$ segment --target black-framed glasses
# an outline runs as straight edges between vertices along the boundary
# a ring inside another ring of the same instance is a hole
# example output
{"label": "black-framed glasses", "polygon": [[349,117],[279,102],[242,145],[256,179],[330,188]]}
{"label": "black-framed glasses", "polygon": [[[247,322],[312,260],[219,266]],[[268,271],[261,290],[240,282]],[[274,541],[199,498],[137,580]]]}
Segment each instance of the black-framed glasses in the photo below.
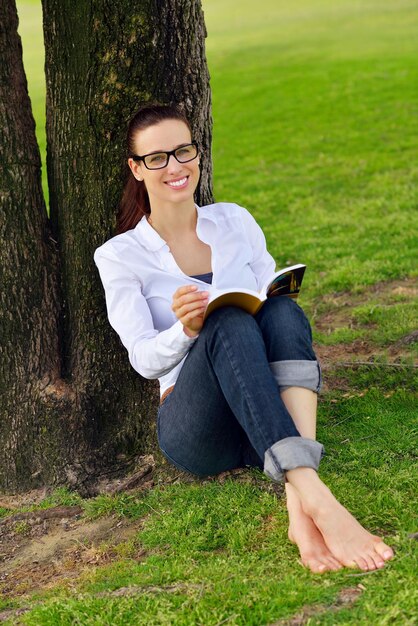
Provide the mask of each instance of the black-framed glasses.
{"label": "black-framed glasses", "polygon": [[157,169],[161,169],[167,166],[170,157],[172,154],[179,163],[185,163],[194,160],[198,155],[198,144],[194,140],[192,143],[181,146],[172,151],[160,152],[156,152],[141,156],[135,155],[131,155],[131,157],[134,161],[138,162],[142,161],[147,169],[153,170]]}

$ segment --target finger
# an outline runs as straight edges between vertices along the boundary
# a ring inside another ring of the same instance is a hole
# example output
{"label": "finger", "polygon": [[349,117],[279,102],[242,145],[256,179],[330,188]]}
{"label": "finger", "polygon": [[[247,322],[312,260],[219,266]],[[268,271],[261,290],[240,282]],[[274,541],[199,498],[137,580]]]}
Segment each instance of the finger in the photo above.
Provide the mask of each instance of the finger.
{"label": "finger", "polygon": [[195,310],[191,312],[181,319],[180,321],[183,325],[184,328],[187,328],[192,331],[198,331],[198,332],[202,329],[204,321],[204,311]]}
{"label": "finger", "polygon": [[192,292],[177,298],[173,298],[172,310],[177,313],[181,308],[190,304],[197,303],[201,305],[203,302],[207,302],[209,296],[209,292]]}
{"label": "finger", "polygon": [[190,328],[193,330],[197,330],[196,323],[200,323],[200,328],[203,324],[204,311],[194,311],[192,312],[191,312],[185,316],[180,320],[184,327],[185,326]]}
{"label": "finger", "polygon": [[174,311],[176,315],[183,323],[186,318],[190,319],[190,315],[194,316],[201,314],[205,311],[207,305],[207,301],[199,302],[193,302],[186,305],[175,311]]}
{"label": "finger", "polygon": [[173,293],[173,298],[177,298],[190,292],[196,292],[199,288],[195,285],[187,285],[185,286],[180,287]]}

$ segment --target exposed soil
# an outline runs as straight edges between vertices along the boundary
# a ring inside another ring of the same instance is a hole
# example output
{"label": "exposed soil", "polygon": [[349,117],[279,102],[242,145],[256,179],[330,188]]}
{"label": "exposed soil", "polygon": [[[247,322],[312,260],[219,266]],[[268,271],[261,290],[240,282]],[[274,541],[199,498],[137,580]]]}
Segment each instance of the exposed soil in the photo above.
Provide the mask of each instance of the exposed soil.
{"label": "exposed soil", "polygon": [[356,601],[359,596],[366,588],[361,583],[355,587],[350,587],[342,589],[338,594],[336,599],[332,605],[324,605],[320,604],[316,605],[308,605],[304,607],[295,615],[289,619],[280,620],[269,626],[303,626],[306,624],[312,623],[311,618],[317,617],[326,612],[335,612],[344,608],[352,606]]}
{"label": "exposed soil", "polygon": [[[389,305],[399,301],[399,296],[409,302],[418,296],[417,280],[413,278],[408,279],[377,283],[360,294],[354,294],[347,292],[324,296],[318,303],[316,311],[313,316],[314,327],[323,333],[330,334],[337,329],[343,327],[360,327],[352,314],[353,308],[372,302],[378,302]],[[418,341],[418,329],[388,346],[382,347],[364,339],[356,339],[349,343],[340,343],[333,345],[314,344],[314,348],[322,367],[323,371],[332,370],[341,366],[347,366],[359,364],[372,364],[383,359],[387,366],[400,364],[411,361],[411,346]],[[324,390],[337,388],[340,384],[341,379],[332,379],[332,376],[326,376],[324,383]],[[371,327],[370,323],[367,328]]]}
{"label": "exposed soil", "polygon": [[[417,280],[413,278],[378,283],[359,294],[344,292],[325,296],[319,300],[312,320],[316,329],[324,334],[330,334],[337,329],[342,327],[357,328],[361,326],[352,314],[353,308],[373,302],[386,305],[395,304],[401,298],[405,301],[412,301],[418,297],[418,287]],[[327,358],[331,364],[345,356],[353,354],[359,359],[367,357],[373,357],[384,353],[391,359],[397,359],[410,355],[407,347],[418,341],[418,329],[384,349],[364,340],[356,340],[349,344],[340,344],[321,347],[322,356]],[[362,327],[372,328],[374,324],[367,324]]]}
{"label": "exposed soil", "polygon": [[378,362],[381,364],[385,361],[389,364],[399,364],[409,362],[413,359],[408,346],[418,341],[418,333],[414,331],[397,342],[389,346],[384,347],[378,346],[362,339],[357,339],[349,343],[343,344],[327,345],[319,344],[314,342],[314,348],[323,369],[334,369],[341,364],[367,362]]}
{"label": "exposed soil", "polygon": [[[119,558],[118,546],[130,540],[132,544],[129,549],[130,558],[142,559],[146,552],[135,544],[134,537],[142,526],[142,520],[119,519],[115,516],[103,517],[97,520],[87,520],[82,518],[83,510],[81,506],[59,506],[41,510],[21,512],[20,508],[37,506],[48,494],[48,489],[41,489],[14,496],[0,495],[0,506],[16,512],[0,520],[0,597],[11,598],[25,596],[33,592],[50,588],[61,582],[75,580],[91,567],[108,563]],[[138,469],[125,479],[97,480],[96,492],[111,494],[132,490],[139,491],[151,488],[153,484],[154,459],[151,455],[138,458]],[[10,618],[10,611],[0,612],[0,622]]]}
{"label": "exposed soil", "polygon": [[326,310],[326,312],[315,319],[315,324],[319,330],[325,332],[329,329],[333,330],[337,328],[348,324],[351,320],[350,312],[353,308],[373,302],[379,302],[386,305],[393,304],[400,301],[413,301],[418,295],[418,283],[416,278],[407,278],[407,279],[382,282],[377,283],[366,288],[357,294],[347,291],[324,295],[318,302],[317,306],[317,310]]}
{"label": "exposed soil", "polygon": [[[76,578],[90,566],[107,563],[117,558],[116,546],[135,536],[141,526],[141,522],[121,521],[112,516],[88,522],[82,519],[61,518],[43,519],[35,513],[33,517],[22,521],[12,519],[0,527],[1,554],[0,594],[9,598],[28,594],[41,588],[46,589],[66,579]],[[138,559],[145,554],[138,546]]]}

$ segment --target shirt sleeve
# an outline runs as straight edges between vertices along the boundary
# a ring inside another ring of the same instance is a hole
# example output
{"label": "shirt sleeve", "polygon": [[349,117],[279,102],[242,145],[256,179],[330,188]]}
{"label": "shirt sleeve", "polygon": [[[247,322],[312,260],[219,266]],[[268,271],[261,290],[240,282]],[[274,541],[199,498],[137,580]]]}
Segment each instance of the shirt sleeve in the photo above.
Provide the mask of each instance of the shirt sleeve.
{"label": "shirt sleeve", "polygon": [[170,372],[185,356],[195,341],[197,337],[189,337],[184,332],[182,323],[178,320],[169,328],[160,332],[154,328],[151,313],[145,298],[142,293],[139,279],[124,264],[110,247],[103,250],[103,246],[94,252],[94,260],[98,269],[105,293],[108,318],[111,325],[118,334],[129,355],[129,360],[133,368],[143,377],[149,379],[156,379]]}
{"label": "shirt sleeve", "polygon": [[267,250],[266,241],[263,231],[249,211],[241,207],[243,214],[243,223],[245,231],[253,252],[253,259],[250,265],[257,279],[258,290],[261,290],[268,282],[272,277],[275,271],[276,263],[274,259]]}

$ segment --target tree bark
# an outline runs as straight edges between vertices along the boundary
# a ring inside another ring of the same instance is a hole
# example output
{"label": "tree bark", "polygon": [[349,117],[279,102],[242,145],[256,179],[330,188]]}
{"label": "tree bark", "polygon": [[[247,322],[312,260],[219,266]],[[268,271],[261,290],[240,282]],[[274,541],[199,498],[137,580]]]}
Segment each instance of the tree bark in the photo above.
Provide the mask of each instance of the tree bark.
{"label": "tree bark", "polygon": [[0,458],[1,483],[6,488],[18,488],[20,478],[26,486],[32,483],[31,475],[41,470],[46,448],[50,459],[59,456],[59,439],[56,420],[50,414],[50,407],[43,390],[45,377],[57,378],[60,366],[58,332],[57,263],[58,257],[56,247],[51,237],[41,185],[39,151],[35,136],[35,129],[23,66],[21,42],[17,32],[18,21],[14,0],[4,0],[0,6],[0,191],[1,204],[0,227],[0,436],[2,451]]}
{"label": "tree bark", "polygon": [[50,193],[50,221],[47,217],[40,187],[40,165],[21,58],[14,2],[7,0],[1,22],[0,75],[2,103],[2,191],[5,219],[0,235],[5,240],[1,251],[4,276],[0,314],[5,320],[0,341],[2,399],[0,403],[1,436],[9,453],[0,462],[0,487],[17,490],[53,482],[65,482],[78,486],[88,477],[113,464],[118,457],[152,451],[156,445],[154,423],[158,395],[156,384],[146,382],[130,367],[126,351],[108,323],[102,286],[92,258],[95,248],[113,235],[117,205],[121,192],[125,134],[128,119],[141,103],[152,101],[181,104],[192,123],[195,137],[203,147],[205,156],[197,202],[211,202],[211,122],[209,80],[204,51],[205,30],[200,0],[119,0],[115,4],[104,0],[43,0],[47,93],[47,164]]}

